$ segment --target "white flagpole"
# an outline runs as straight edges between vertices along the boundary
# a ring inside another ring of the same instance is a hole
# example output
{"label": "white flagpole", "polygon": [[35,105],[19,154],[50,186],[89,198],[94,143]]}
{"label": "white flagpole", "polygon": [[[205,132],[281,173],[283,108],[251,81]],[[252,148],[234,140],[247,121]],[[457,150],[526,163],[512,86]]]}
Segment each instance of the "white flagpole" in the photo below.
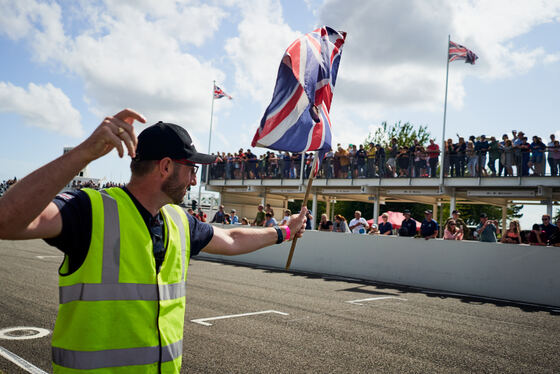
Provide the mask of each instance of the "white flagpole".
{"label": "white flagpole", "polygon": [[[213,121],[213,109],[214,103],[215,97],[214,99],[215,80],[213,81],[212,94],[211,115],[209,133],[208,148],[208,152],[206,153],[210,154],[211,144],[212,129]],[[201,179],[199,184],[198,199],[198,205],[200,208],[201,202],[201,193],[202,181]],[[205,165],[206,169],[206,178],[205,183],[207,184],[209,179],[210,165]]]}
{"label": "white flagpole", "polygon": [[440,189],[443,190],[444,178],[444,168],[445,146],[446,142],[445,141],[446,117],[447,100],[448,88],[448,83],[449,61],[449,55],[450,35],[448,35],[447,51],[446,56],[447,63],[446,74],[445,93],[444,106],[443,125],[442,132],[442,136],[440,153],[441,157],[440,166]]}

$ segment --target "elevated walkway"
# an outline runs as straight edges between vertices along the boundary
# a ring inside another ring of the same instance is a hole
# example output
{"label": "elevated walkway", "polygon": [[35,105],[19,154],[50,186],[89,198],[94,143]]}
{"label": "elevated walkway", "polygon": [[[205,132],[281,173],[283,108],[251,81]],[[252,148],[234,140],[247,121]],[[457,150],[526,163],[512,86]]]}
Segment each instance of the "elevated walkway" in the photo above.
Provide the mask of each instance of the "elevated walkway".
{"label": "elevated walkway", "polygon": [[[505,227],[506,212],[508,205],[515,203],[546,205],[548,213],[552,215],[552,207],[560,202],[560,177],[543,176],[545,177],[529,176],[525,177],[484,177],[444,178],[442,186],[438,178],[370,178],[348,179],[314,179],[311,195],[315,206],[318,201],[325,201],[329,213],[332,202],[341,201],[357,201],[373,203],[373,213],[363,213],[368,217],[373,214],[376,218],[379,214],[379,205],[388,202],[405,202],[429,204],[433,206],[434,216],[438,218],[438,207],[445,203],[449,203],[453,211],[457,203],[466,204],[487,204],[502,207],[502,227]],[[227,208],[234,207],[238,209],[238,215],[252,218],[257,204],[266,202],[279,209],[287,207],[288,200],[303,200],[305,188],[300,179],[211,179],[206,185],[206,189],[220,193],[222,202]]]}

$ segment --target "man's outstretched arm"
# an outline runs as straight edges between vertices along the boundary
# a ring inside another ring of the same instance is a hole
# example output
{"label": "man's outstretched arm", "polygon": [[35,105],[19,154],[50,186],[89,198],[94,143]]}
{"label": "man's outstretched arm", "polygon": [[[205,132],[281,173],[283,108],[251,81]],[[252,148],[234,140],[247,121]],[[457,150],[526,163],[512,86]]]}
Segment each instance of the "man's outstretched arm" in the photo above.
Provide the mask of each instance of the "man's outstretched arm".
{"label": "man's outstretched arm", "polygon": [[53,199],[69,182],[81,170],[92,161],[110,152],[113,148],[117,148],[120,157],[124,157],[124,147],[128,148],[128,154],[134,158],[137,141],[132,124],[134,120],[145,122],[144,117],[128,108],[111,117],[107,117],[87,139],[69,152],[33,172],[13,185],[0,200],[0,239],[20,239],[47,238],[57,236],[62,228],[62,221],[57,207],[52,203]]}
{"label": "man's outstretched arm", "polygon": [[[274,228],[258,229],[241,228],[229,229],[223,229],[218,227],[214,227],[214,234],[212,239],[209,243],[202,251],[213,254],[232,255],[236,255],[248,253],[276,243],[277,239],[277,233]],[[300,213],[291,217],[288,226],[291,233],[290,240],[296,237],[301,237],[305,229],[306,216],[307,208],[304,207]],[[286,230],[282,229],[285,239],[286,237]]]}

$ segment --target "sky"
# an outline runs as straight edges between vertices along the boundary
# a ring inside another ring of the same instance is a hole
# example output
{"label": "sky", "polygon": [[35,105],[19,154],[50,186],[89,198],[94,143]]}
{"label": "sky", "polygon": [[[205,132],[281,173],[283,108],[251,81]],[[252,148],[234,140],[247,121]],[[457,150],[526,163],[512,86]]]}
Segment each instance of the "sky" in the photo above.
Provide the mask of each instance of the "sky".
{"label": "sky", "polygon": [[[499,136],[514,129],[548,140],[551,133],[560,134],[558,91],[560,84],[560,0],[457,1],[433,0],[303,0],[299,1],[251,0],[193,1],[151,0],[60,1],[0,0],[0,156],[0,180],[23,176],[62,154],[63,147],[79,145],[105,118],[127,107],[142,113],[150,125],[160,120],[180,124],[190,132],[198,149],[207,152],[213,81],[235,99],[215,100],[211,152],[247,149],[271,97],[279,63],[286,48],[298,37],[324,24],[347,33],[331,109],[333,143],[360,143],[383,122],[409,122],[426,127],[437,142],[441,142],[448,35],[480,56],[474,66],[458,61],[450,63],[446,137],[478,135]],[[129,177],[129,157],[119,159],[115,151],[89,165],[90,176],[125,183]],[[523,210],[528,218],[544,213],[544,206]],[[135,124],[138,133],[148,125]]]}

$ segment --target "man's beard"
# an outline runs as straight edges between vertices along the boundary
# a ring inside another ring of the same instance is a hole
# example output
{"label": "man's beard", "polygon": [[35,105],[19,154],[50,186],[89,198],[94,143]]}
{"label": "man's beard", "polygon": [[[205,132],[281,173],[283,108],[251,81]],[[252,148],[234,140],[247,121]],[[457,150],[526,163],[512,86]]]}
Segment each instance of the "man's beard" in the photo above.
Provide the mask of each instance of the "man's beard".
{"label": "man's beard", "polygon": [[179,177],[178,168],[175,168],[172,175],[165,181],[163,183],[161,189],[167,196],[169,196],[174,204],[178,204],[182,203],[185,195],[185,190],[188,185],[181,182]]}

